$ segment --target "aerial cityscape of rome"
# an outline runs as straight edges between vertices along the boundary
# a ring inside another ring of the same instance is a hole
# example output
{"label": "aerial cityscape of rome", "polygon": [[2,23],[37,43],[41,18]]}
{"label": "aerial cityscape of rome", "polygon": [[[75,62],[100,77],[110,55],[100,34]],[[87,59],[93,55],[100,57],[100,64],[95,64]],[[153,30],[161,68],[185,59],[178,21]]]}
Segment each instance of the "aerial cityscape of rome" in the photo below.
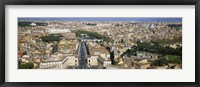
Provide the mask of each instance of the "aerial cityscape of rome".
{"label": "aerial cityscape of rome", "polygon": [[182,17],[116,17],[18,17],[18,59],[18,69],[182,69]]}

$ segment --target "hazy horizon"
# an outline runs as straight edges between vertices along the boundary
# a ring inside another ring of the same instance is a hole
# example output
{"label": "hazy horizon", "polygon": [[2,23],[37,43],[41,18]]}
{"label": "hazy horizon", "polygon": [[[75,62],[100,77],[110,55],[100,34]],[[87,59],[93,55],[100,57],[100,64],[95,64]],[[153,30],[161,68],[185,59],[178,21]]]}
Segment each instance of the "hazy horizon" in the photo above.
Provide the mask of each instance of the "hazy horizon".
{"label": "hazy horizon", "polygon": [[18,21],[131,21],[129,22],[133,21],[134,23],[134,21],[145,22],[182,22],[182,18],[180,17],[173,17],[175,18],[169,17],[20,17],[19,16]]}

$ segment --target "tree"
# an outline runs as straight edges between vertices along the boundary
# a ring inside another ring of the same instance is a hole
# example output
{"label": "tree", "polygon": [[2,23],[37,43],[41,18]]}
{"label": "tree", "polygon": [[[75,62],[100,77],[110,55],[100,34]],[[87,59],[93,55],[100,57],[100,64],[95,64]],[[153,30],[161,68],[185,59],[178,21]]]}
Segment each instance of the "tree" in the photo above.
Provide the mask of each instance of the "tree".
{"label": "tree", "polygon": [[81,34],[87,34],[90,38],[95,39],[103,39],[103,41],[110,42],[112,42],[112,39],[104,36],[96,32],[92,32],[83,30],[79,30],[75,31],[75,33],[77,37],[81,37]]}
{"label": "tree", "polygon": [[21,65],[22,61],[20,60],[18,60],[18,66]]}
{"label": "tree", "polygon": [[173,63],[181,64],[182,61],[180,57],[171,55],[167,55],[166,58],[168,62]]}
{"label": "tree", "polygon": [[59,41],[60,41],[60,38],[63,37],[63,36],[59,34],[49,34],[51,35],[41,37],[42,41],[46,42]]}
{"label": "tree", "polygon": [[35,66],[34,65],[33,63],[24,63],[26,64],[22,64],[18,66],[20,70],[21,69],[31,69]]}
{"label": "tree", "polygon": [[151,66],[161,66],[169,64],[168,63],[168,61],[164,58],[160,58],[162,59],[156,60],[151,62]]}

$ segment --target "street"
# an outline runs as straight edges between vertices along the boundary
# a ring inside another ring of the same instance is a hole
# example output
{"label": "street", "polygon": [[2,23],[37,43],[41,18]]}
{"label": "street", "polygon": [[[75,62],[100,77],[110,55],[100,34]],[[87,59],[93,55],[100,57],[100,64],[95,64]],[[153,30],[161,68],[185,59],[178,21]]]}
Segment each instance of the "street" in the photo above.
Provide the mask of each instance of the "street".
{"label": "street", "polygon": [[87,65],[87,53],[86,49],[85,42],[81,41],[79,47],[79,52],[78,52],[80,60],[79,58],[79,64],[78,69],[87,69],[88,68]]}

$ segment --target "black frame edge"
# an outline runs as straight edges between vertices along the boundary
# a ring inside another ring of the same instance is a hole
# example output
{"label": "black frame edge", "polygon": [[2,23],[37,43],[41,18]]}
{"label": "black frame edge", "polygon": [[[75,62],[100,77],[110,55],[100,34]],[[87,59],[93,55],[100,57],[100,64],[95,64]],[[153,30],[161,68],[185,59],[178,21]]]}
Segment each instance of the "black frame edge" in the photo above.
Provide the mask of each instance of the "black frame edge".
{"label": "black frame edge", "polygon": [[200,61],[199,57],[200,57],[199,51],[200,49],[200,45],[199,47],[200,40],[198,40],[200,36],[199,34],[200,32],[199,28],[200,30],[200,23],[199,25],[200,21],[200,1],[198,1],[195,5],[195,83],[198,85],[200,85],[200,76],[199,75],[200,71],[199,67],[196,66],[200,66]]}
{"label": "black frame edge", "polygon": [[6,0],[5,4],[6,3],[7,4],[24,5],[194,5],[200,0]]}
{"label": "black frame edge", "polygon": [[5,1],[3,0],[1,2],[0,9],[2,10],[0,12],[2,13],[0,19],[2,23],[0,23],[1,28],[0,31],[1,35],[0,40],[0,50],[3,52],[0,52],[0,57],[3,57],[1,58],[0,59],[0,64],[1,62],[0,68],[0,72],[1,70],[0,75],[0,81],[1,87],[5,87],[3,85],[5,82]]}

